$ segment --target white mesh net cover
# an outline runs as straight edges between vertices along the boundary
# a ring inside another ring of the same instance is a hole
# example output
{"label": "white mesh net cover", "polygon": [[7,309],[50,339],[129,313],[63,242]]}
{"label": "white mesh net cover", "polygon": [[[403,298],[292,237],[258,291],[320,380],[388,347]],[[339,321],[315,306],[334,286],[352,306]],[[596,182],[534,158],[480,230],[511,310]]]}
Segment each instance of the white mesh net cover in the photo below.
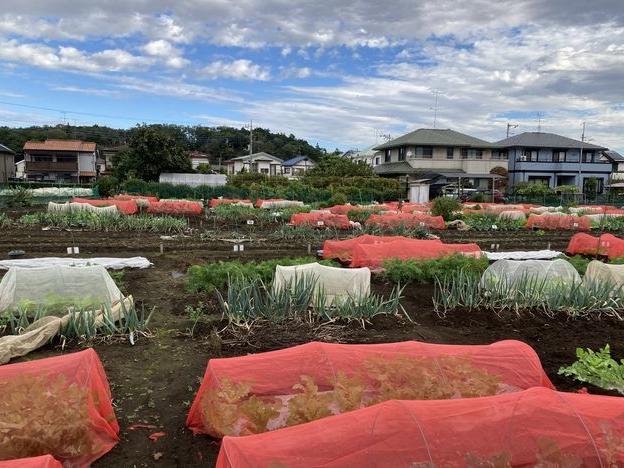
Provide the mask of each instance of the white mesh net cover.
{"label": "white mesh net cover", "polygon": [[306,278],[313,277],[316,281],[316,291],[322,290],[327,296],[328,303],[333,303],[335,299],[343,300],[350,297],[354,299],[361,299],[367,297],[370,293],[370,280],[371,274],[369,268],[351,268],[347,269],[325,266],[318,263],[312,263],[303,265],[289,266],[277,266],[273,283],[274,291],[286,287],[298,278]]}
{"label": "white mesh net cover", "polygon": [[537,281],[547,281],[554,286],[558,284],[572,284],[581,282],[581,277],[575,268],[568,262],[562,259],[554,260],[499,260],[488,267],[482,276],[480,283],[481,287],[487,290],[497,284],[503,283],[509,287],[513,287],[524,278]]}
{"label": "white mesh net cover", "polygon": [[588,264],[585,275],[582,282],[587,285],[608,286],[618,290],[621,295],[622,289],[624,286],[624,265],[612,264],[606,264],[595,259]]}
{"label": "white mesh net cover", "polygon": [[110,305],[123,299],[123,295],[105,268],[101,265],[80,267],[60,266],[36,268],[10,268],[0,283],[0,312],[19,306],[55,308],[62,309],[66,306],[74,306],[78,308],[99,307],[103,305]]}

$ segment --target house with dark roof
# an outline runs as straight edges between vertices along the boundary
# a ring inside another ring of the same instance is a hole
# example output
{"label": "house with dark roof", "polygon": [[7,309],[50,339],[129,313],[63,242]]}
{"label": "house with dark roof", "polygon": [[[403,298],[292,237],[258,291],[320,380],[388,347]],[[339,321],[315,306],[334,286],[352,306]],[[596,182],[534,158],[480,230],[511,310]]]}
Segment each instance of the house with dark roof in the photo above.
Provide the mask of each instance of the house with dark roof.
{"label": "house with dark roof", "polygon": [[499,148],[484,140],[449,129],[431,129],[423,128],[414,131],[375,147],[372,149],[382,153],[382,163],[373,169],[379,176],[398,178],[410,192],[410,201],[425,201],[439,194],[443,186],[454,183],[459,187],[468,187],[486,190],[492,188],[495,180],[501,178],[495,174],[506,173],[507,165],[507,153]]}
{"label": "house with dark roof", "polygon": [[296,156],[287,160],[283,161],[282,166],[282,172],[285,177],[290,178],[296,178],[304,174],[310,169],[316,166],[316,162],[307,156],[301,155],[300,156]]}
{"label": "house with dark roof", "polygon": [[362,150],[356,149],[351,149],[343,153],[341,156],[350,159],[354,162],[368,165],[372,167],[379,166],[382,162],[382,152],[374,149],[378,144],[374,144]]}
{"label": "house with dark roof", "polygon": [[552,133],[536,132],[525,132],[494,143],[502,151],[506,151],[509,156],[508,178],[510,188],[525,182],[542,182],[553,188],[564,185],[573,185],[583,188],[584,194],[590,190],[599,193],[603,192],[613,170],[612,163],[605,155],[607,148]]}
{"label": "house with dark roof", "polygon": [[227,171],[227,174],[236,174],[242,172],[255,172],[273,176],[278,175],[282,175],[282,166],[283,160],[265,152],[260,152],[249,155],[245,155],[233,158],[224,162],[224,165]]}
{"label": "house with dark roof", "polygon": [[97,150],[96,143],[78,140],[65,140],[50,139],[43,141],[27,141],[23,146],[24,160],[24,170],[26,178],[30,180],[76,182],[86,182],[93,181],[98,174],[97,159]]}
{"label": "house with dark roof", "polygon": [[608,150],[603,152],[604,158],[612,164],[612,170],[610,180],[611,184],[610,185],[614,182],[622,183],[624,180],[624,156],[617,152],[612,150]]}
{"label": "house with dark roof", "polygon": [[6,146],[0,144],[0,183],[6,183],[11,179],[15,177],[15,152]]}

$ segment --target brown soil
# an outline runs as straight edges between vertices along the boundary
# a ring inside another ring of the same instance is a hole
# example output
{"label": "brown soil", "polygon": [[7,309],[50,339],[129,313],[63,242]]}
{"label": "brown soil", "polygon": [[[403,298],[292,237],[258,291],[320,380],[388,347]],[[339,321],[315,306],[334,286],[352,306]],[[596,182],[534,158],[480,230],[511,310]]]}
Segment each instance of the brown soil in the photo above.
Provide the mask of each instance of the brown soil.
{"label": "brown soil", "polygon": [[[504,339],[517,339],[527,342],[536,350],[549,377],[560,390],[576,391],[582,386],[556,374],[559,367],[575,361],[575,347],[597,348],[609,343],[615,356],[624,356],[624,323],[608,319],[592,320],[549,319],[542,316],[499,316],[483,311],[454,313],[444,318],[438,317],[432,309],[432,285],[410,285],[405,290],[404,307],[413,321],[387,317],[378,318],[364,329],[356,323],[318,327],[306,324],[285,326],[267,325],[259,326],[246,336],[224,330],[218,337],[213,330],[223,328],[212,297],[186,291],[184,274],[189,265],[231,258],[274,258],[306,254],[306,248],[260,242],[248,244],[244,253],[234,253],[230,243],[201,241],[198,236],[164,241],[157,235],[47,231],[24,229],[0,231],[0,252],[22,247],[30,255],[62,256],[67,245],[79,245],[82,253],[89,255],[147,256],[155,265],[147,270],[126,270],[125,287],[138,303],[149,309],[156,307],[151,326],[152,337],[141,337],[133,347],[124,339],[93,343],[104,365],[111,387],[116,414],[121,427],[121,443],[93,465],[104,467],[168,467],[213,466],[219,449],[219,441],[206,436],[193,436],[185,427],[185,418],[210,358],[273,350],[313,340],[320,340],[350,343],[373,343],[409,340],[457,344],[482,344]],[[196,306],[199,301],[206,302],[215,314],[212,322],[199,324],[192,339],[188,332],[192,325],[185,310],[186,306]],[[54,344],[28,355],[28,360],[74,351],[88,344],[74,344],[62,351]],[[509,240],[509,233],[481,238],[480,242],[517,242],[514,249],[528,249],[524,239]],[[373,290],[388,293],[391,285],[375,282]],[[149,434],[162,431],[168,434],[154,442],[148,439]],[[154,424],[154,429],[131,429],[132,424]],[[448,233],[450,237],[475,241],[465,234]],[[546,237],[539,237],[539,243],[549,242]],[[160,243],[164,243],[164,254],[160,254]],[[567,243],[568,236],[556,241]]]}

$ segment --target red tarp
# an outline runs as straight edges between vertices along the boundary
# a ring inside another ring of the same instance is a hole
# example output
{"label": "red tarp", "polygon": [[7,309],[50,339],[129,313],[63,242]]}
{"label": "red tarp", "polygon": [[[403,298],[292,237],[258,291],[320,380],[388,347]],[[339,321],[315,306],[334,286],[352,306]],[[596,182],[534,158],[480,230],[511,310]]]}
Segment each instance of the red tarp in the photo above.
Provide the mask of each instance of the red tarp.
{"label": "red tarp", "polygon": [[444,244],[437,240],[406,239],[388,243],[366,244],[356,244],[353,250],[351,267],[359,267],[380,268],[385,260],[395,258],[401,260],[415,259],[420,260],[440,258],[457,253],[477,257],[481,257],[481,250],[478,245],[474,243],[462,244]]}
{"label": "red tarp", "polygon": [[112,197],[112,199],[124,201],[133,200],[146,200],[149,202],[156,202],[159,200],[158,197],[154,196],[132,195],[126,194],[119,194]]}
{"label": "red tarp", "polygon": [[157,202],[151,202],[147,209],[147,213],[152,214],[169,214],[174,215],[197,216],[202,215],[203,208],[200,202],[184,201],[161,201]]}
{"label": "red tarp", "polygon": [[[323,246],[323,258],[328,259],[337,259],[346,262],[350,262],[353,255],[353,250],[357,244],[372,244],[394,242],[400,240],[411,240],[413,239],[401,236],[376,236],[366,234],[355,238],[343,240],[325,240]],[[438,239],[437,242],[442,243]]]}
{"label": "red tarp", "polygon": [[72,202],[83,203],[87,203],[93,206],[101,207],[110,206],[116,206],[121,213],[128,215],[132,215],[138,213],[139,209],[135,201],[133,200],[117,200],[95,199],[73,198]]}
{"label": "red tarp", "polygon": [[539,358],[530,346],[518,341],[509,340],[487,345],[440,345],[412,341],[408,342],[370,345],[346,345],[315,342],[276,351],[232,358],[210,360],[203,381],[187,418],[187,424],[194,433],[207,433],[217,437],[258,433],[298,424],[371,405],[390,399],[441,399],[464,398],[513,392],[536,386],[553,387],[541,367]]}
{"label": "red tarp", "polygon": [[566,252],[571,255],[605,256],[612,259],[624,257],[624,239],[621,239],[611,234],[604,234],[599,237],[595,237],[584,233],[577,233],[570,240]]}
{"label": "red tarp", "polygon": [[347,215],[351,211],[362,211],[366,212],[375,211],[380,211],[386,208],[382,205],[368,206],[352,205],[335,205],[327,209],[333,214],[340,214]]}
{"label": "red tarp", "polygon": [[23,458],[49,454],[69,466],[86,467],[113,448],[119,440],[119,429],[111,403],[111,395],[106,375],[96,352],[92,348],[83,351],[56,357],[0,366],[0,460]]}
{"label": "red tarp", "polygon": [[0,461],[0,468],[62,468],[62,464],[60,462],[50,455],[44,455],[42,456],[4,461]]}
{"label": "red tarp", "polygon": [[445,229],[445,224],[444,219],[440,216],[431,216],[423,214],[403,213],[399,213],[395,214],[374,214],[370,216],[366,222],[366,226],[378,226],[384,229],[390,229],[402,226],[410,228],[420,228]]}
{"label": "red tarp", "polygon": [[614,467],[624,466],[624,451],[621,444],[624,439],[624,398],[558,392],[544,388],[533,388],[520,392],[483,398],[428,401],[389,401],[367,408],[272,432],[244,437],[224,437],[216,466],[220,468],[235,467],[365,467],[426,468],[462,467],[473,468],[547,467],[551,468]]}
{"label": "red tarp", "polygon": [[347,216],[343,215],[319,212],[314,212],[312,213],[296,213],[291,216],[290,223],[296,226],[303,225],[307,225],[317,227],[327,227],[339,229],[350,229],[352,226]]}
{"label": "red tarp", "polygon": [[568,215],[559,216],[545,214],[547,215],[530,215],[527,221],[526,227],[530,229],[533,228],[545,230],[570,230],[587,231],[591,229],[591,223],[590,219],[584,216],[580,216],[580,217]]}
{"label": "red tarp", "polygon": [[209,203],[209,208],[213,208],[220,205],[225,204],[241,204],[253,207],[253,203],[248,199],[234,199],[216,198],[212,198]]}

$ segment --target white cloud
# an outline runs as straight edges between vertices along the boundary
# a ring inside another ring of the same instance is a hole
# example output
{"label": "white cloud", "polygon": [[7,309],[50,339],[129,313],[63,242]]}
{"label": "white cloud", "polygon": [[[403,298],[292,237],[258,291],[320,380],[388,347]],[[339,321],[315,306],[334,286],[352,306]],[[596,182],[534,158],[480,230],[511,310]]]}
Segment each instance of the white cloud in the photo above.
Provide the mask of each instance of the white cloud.
{"label": "white cloud", "polygon": [[270,79],[270,72],[268,68],[256,64],[249,60],[243,59],[239,59],[230,62],[220,61],[215,61],[204,67],[201,71],[202,76],[209,79],[226,78],[237,80],[245,80],[266,81]]}
{"label": "white cloud", "polygon": [[93,88],[73,86],[53,86],[51,89],[55,91],[67,92],[74,93],[85,94],[93,96],[101,96],[112,97],[119,96],[120,92],[116,90],[105,89],[99,88]]}
{"label": "white cloud", "polygon": [[151,41],[141,47],[142,51],[149,56],[156,57],[163,61],[166,65],[172,68],[183,68],[191,62],[183,57],[182,56],[181,50],[175,47],[168,41],[161,39],[157,40]]}

